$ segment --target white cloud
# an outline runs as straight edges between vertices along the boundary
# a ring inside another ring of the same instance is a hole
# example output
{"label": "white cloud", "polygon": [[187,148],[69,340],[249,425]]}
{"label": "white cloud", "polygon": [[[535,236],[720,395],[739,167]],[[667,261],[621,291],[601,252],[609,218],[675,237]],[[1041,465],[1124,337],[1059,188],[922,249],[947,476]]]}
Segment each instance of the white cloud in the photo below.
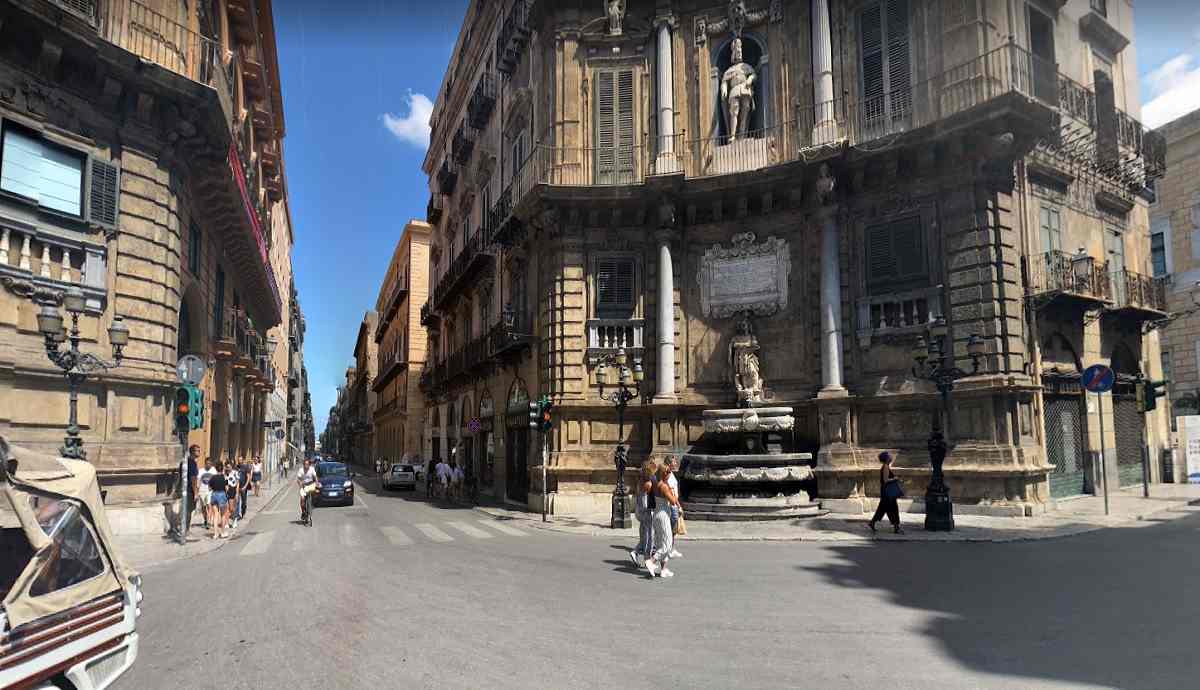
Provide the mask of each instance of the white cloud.
{"label": "white cloud", "polygon": [[1200,109],[1200,65],[1196,64],[1194,54],[1184,53],[1169,60],[1147,74],[1145,78],[1152,98],[1142,108],[1142,119],[1147,127],[1156,128],[1188,113],[1194,110]]}
{"label": "white cloud", "polygon": [[390,113],[384,113],[381,117],[384,126],[400,141],[421,149],[427,149],[430,141],[430,119],[434,106],[428,97],[421,93],[414,93],[410,90],[406,96],[407,114],[401,115]]}

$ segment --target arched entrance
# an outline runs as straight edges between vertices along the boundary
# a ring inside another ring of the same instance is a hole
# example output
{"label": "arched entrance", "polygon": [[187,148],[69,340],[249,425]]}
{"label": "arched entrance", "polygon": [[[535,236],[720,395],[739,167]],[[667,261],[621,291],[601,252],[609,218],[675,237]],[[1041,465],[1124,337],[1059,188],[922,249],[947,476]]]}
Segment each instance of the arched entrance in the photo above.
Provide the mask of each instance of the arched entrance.
{"label": "arched entrance", "polygon": [[516,378],[510,388],[506,408],[506,499],[526,503],[528,498],[529,482],[527,458],[530,444],[529,413],[529,394],[522,379]]}
{"label": "arched entrance", "polygon": [[479,397],[478,417],[479,423],[479,440],[477,452],[479,458],[480,486],[481,490],[492,493],[494,485],[494,427],[495,409],[493,400],[489,390],[484,388]]}
{"label": "arched entrance", "polygon": [[1116,444],[1118,482],[1121,487],[1141,483],[1143,479],[1143,450],[1145,443],[1145,425],[1144,414],[1137,401],[1137,387],[1141,374],[1139,362],[1134,350],[1125,342],[1120,342],[1114,348],[1111,365],[1118,379],[1112,393],[1113,413],[1113,426]]}
{"label": "arched entrance", "polygon": [[1051,497],[1060,498],[1088,493],[1091,488],[1084,446],[1084,420],[1086,416],[1083,393],[1080,386],[1080,362],[1069,340],[1060,333],[1053,333],[1042,343],[1043,425],[1047,462],[1055,468],[1048,474]]}
{"label": "arched entrance", "polygon": [[456,458],[459,464],[463,469],[466,479],[471,480],[478,476],[475,464],[474,443],[474,434],[470,427],[470,423],[474,409],[471,396],[469,393],[461,397],[459,403],[459,428],[457,429],[458,441]]}

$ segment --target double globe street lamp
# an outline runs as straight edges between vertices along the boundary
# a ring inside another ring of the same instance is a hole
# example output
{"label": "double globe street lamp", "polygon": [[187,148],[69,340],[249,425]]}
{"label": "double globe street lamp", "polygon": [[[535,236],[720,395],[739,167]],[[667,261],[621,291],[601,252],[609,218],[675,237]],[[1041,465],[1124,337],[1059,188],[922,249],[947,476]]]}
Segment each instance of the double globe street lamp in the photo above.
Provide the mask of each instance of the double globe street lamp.
{"label": "double globe street lamp", "polygon": [[912,370],[914,377],[933,382],[941,397],[942,408],[941,415],[934,415],[932,432],[927,443],[933,472],[925,496],[925,528],[931,531],[952,531],[954,527],[952,503],[944,479],[943,464],[947,451],[947,445],[942,431],[940,417],[944,414],[947,426],[951,423],[950,394],[956,381],[979,373],[981,361],[986,351],[985,343],[979,335],[973,334],[969,337],[966,348],[972,364],[969,372],[955,366],[953,353],[947,351],[946,342],[947,327],[944,320],[939,319],[930,329],[928,342],[924,337],[918,339],[913,348],[912,355],[916,364]]}
{"label": "double globe street lamp", "polygon": [[[71,317],[71,327],[69,333],[64,329],[64,319],[56,306],[48,304],[42,306],[37,316],[38,330],[44,337],[46,354],[49,360],[63,370],[69,384],[69,418],[63,445],[59,450],[62,457],[79,460],[87,460],[78,424],[78,390],[88,376],[96,372],[119,366],[123,356],[123,349],[129,342],[129,329],[120,316],[114,316],[107,332],[113,351],[114,362],[110,364],[91,354],[80,351],[79,317],[85,310],[86,303],[84,294],[77,287],[66,290],[62,304]],[[69,342],[69,348],[63,349],[63,342]]]}
{"label": "double globe street lamp", "polygon": [[[627,490],[623,479],[628,459],[628,450],[624,443],[624,413],[629,401],[638,396],[640,385],[644,379],[644,372],[640,358],[635,358],[632,369],[627,366],[628,359],[625,349],[621,348],[614,354],[601,355],[595,373],[600,399],[611,403],[616,407],[618,418],[618,444],[616,448],[614,460],[617,472],[616,483],[612,497],[612,510],[610,528],[623,528],[627,526],[625,506],[627,494]],[[607,394],[603,391],[607,382],[607,365],[614,363],[618,370],[618,387]]]}

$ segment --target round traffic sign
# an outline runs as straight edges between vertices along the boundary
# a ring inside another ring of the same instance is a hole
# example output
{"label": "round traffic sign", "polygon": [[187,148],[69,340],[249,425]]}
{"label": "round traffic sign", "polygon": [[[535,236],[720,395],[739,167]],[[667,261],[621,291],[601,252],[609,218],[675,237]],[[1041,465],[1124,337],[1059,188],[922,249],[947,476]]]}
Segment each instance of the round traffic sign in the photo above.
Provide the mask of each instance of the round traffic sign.
{"label": "round traffic sign", "polygon": [[1102,393],[1110,391],[1113,387],[1115,383],[1115,374],[1111,367],[1101,364],[1097,364],[1089,367],[1081,374],[1081,383],[1087,392]]}
{"label": "round traffic sign", "polygon": [[177,375],[180,382],[189,385],[199,385],[203,379],[206,369],[206,365],[198,356],[188,354],[179,358],[176,368]]}
{"label": "round traffic sign", "polygon": [[276,441],[283,441],[285,437],[285,431],[281,428],[277,428],[274,433]]}

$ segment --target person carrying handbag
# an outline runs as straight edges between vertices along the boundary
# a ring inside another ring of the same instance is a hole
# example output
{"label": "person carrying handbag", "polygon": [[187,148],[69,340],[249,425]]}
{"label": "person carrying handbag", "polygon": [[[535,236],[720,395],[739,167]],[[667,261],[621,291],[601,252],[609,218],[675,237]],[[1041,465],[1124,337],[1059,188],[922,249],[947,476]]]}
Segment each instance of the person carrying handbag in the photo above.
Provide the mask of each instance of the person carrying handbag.
{"label": "person carrying handbag", "polygon": [[900,522],[898,499],[904,495],[899,481],[891,470],[892,456],[885,451],[879,454],[879,459],[881,463],[880,474],[880,500],[874,515],[867,525],[872,532],[876,531],[875,525],[886,514],[896,534],[903,534]]}

